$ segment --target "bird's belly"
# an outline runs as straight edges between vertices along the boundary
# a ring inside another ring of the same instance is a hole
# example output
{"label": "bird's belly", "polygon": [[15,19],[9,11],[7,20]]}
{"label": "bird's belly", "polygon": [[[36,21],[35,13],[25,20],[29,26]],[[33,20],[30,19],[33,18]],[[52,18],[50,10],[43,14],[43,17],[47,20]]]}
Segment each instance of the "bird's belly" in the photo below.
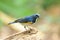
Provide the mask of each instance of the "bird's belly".
{"label": "bird's belly", "polygon": [[32,22],[27,22],[30,24],[32,24]]}

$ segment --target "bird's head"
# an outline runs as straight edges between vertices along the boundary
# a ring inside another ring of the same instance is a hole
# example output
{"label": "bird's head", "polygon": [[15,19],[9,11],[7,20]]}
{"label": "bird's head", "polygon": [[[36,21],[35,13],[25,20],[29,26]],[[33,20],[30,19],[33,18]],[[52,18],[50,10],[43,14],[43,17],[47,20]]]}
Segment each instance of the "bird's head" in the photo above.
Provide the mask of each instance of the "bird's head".
{"label": "bird's head", "polygon": [[34,14],[35,17],[38,18],[40,17],[40,14]]}

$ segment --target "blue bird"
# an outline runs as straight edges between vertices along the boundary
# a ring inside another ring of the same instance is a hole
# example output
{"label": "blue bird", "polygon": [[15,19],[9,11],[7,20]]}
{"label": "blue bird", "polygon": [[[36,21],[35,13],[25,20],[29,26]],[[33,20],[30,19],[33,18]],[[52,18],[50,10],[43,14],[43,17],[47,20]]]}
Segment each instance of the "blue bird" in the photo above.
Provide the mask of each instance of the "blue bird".
{"label": "blue bird", "polygon": [[33,14],[35,15],[25,17],[23,18],[18,19],[13,22],[7,24],[19,23],[17,22],[22,23],[31,23],[31,24],[35,23],[37,18],[39,18],[40,15],[38,14]]}

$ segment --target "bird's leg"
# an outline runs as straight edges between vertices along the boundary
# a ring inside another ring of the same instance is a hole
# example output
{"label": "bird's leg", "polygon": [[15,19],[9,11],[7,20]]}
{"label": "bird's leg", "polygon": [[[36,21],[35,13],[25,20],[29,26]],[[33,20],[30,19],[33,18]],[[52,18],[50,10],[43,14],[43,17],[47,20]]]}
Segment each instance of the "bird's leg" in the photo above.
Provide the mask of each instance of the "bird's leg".
{"label": "bird's leg", "polygon": [[33,29],[29,28],[31,27],[25,26],[24,27],[28,33],[31,33],[31,30]]}
{"label": "bird's leg", "polygon": [[24,28],[27,30],[25,31],[29,30],[28,26],[24,26]]}

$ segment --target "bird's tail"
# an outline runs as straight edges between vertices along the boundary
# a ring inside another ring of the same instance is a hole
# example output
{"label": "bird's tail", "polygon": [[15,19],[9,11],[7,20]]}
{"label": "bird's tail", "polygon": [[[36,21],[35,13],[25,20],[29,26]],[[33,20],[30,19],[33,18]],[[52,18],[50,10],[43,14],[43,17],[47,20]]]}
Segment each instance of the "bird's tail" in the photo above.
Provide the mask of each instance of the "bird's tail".
{"label": "bird's tail", "polygon": [[9,25],[17,22],[11,22],[9,23],[7,24]]}

